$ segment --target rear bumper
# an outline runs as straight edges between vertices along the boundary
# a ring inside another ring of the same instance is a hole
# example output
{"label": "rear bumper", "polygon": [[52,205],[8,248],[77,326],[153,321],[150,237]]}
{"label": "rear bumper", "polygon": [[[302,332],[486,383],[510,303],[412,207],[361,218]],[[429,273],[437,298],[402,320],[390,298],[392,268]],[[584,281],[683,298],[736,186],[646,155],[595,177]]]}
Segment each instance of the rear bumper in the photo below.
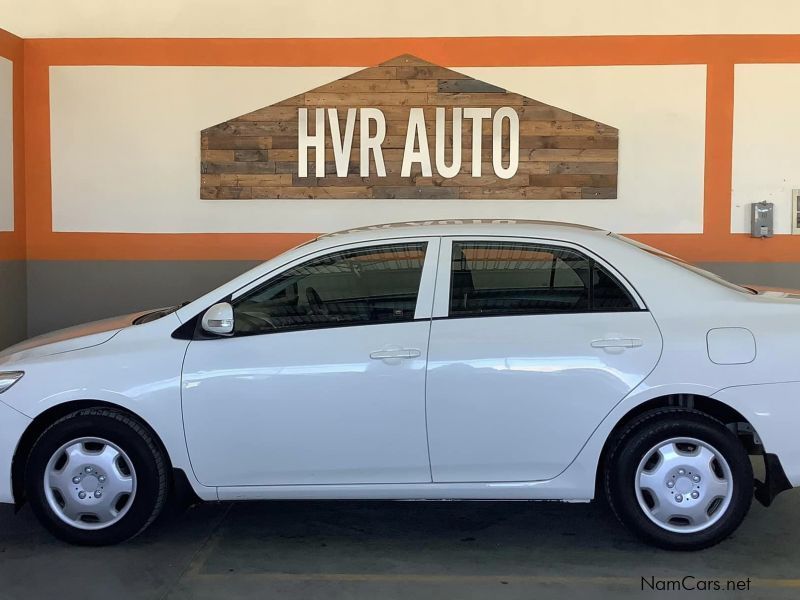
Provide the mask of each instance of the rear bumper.
{"label": "rear bumper", "polygon": [[761,441],[765,453],[774,454],[779,460],[789,484],[794,487],[800,486],[800,382],[738,386],[726,388],[714,394],[714,398],[732,407],[744,416],[754,428]]}
{"label": "rear bumper", "polygon": [[0,503],[14,503],[12,484],[12,460],[19,441],[27,427],[31,423],[31,419],[0,401]]}

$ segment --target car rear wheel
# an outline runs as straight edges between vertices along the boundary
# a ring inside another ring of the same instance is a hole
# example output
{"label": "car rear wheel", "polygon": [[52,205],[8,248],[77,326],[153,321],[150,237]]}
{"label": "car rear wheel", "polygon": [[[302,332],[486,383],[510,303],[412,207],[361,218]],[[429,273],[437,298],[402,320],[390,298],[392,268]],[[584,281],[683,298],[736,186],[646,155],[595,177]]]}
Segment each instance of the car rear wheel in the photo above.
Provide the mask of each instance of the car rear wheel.
{"label": "car rear wheel", "polygon": [[26,493],[36,516],[49,531],[64,541],[84,545],[105,545],[124,541],[143,531],[160,513],[166,500],[168,479],[164,455],[151,432],[138,421],[124,413],[104,408],[82,409],[65,416],[45,430],[34,444],[27,463],[25,474]]}
{"label": "car rear wheel", "polygon": [[667,549],[697,550],[711,546],[723,540],[737,528],[749,509],[753,494],[753,474],[748,454],[736,436],[720,422],[701,412],[687,409],[665,408],[646,413],[625,428],[610,453],[605,474],[605,487],[609,504],[622,523],[646,541]]}

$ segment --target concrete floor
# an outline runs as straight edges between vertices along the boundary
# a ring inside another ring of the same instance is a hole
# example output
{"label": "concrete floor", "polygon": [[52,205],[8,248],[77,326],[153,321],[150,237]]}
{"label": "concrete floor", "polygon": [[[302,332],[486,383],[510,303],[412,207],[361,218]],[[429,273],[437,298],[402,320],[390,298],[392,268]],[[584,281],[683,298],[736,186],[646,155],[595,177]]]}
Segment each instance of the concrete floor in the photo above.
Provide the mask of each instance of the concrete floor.
{"label": "concrete floor", "polygon": [[550,503],[502,503],[276,502],[202,505],[165,519],[128,544],[105,548],[76,548],[57,541],[40,528],[27,507],[17,515],[6,505],[0,507],[0,599],[30,599],[221,598],[250,597],[312,600],[416,598],[469,599],[533,599],[583,596],[609,598],[653,596],[653,591],[641,591],[641,577],[717,579],[752,579],[751,590],[735,594],[747,598],[797,598],[800,593],[800,489],[781,494],[769,510],[755,504],[737,535],[717,547],[698,553],[671,553],[647,547],[629,536],[603,506]]}

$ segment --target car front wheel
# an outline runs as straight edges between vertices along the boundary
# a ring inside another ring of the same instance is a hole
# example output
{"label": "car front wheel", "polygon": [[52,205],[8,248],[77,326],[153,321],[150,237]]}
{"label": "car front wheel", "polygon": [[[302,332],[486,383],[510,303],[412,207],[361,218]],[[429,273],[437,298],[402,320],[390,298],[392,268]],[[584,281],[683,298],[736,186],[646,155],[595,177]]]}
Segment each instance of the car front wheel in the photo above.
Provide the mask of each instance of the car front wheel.
{"label": "car front wheel", "polygon": [[120,542],[139,534],[158,516],[166,501],[168,480],[164,456],[150,431],[139,422],[125,413],[104,408],[91,408],[77,411],[61,418],[42,433],[31,450],[25,472],[26,493],[36,516],[49,531],[64,541],[84,545],[104,545]]}
{"label": "car front wheel", "polygon": [[722,541],[738,527],[749,509],[753,494],[753,474],[748,454],[736,436],[720,422],[701,412],[687,409],[665,408],[646,413],[631,423],[620,435],[610,454],[605,474],[605,487],[609,503],[621,522],[646,541],[667,549],[696,550],[708,547]]}

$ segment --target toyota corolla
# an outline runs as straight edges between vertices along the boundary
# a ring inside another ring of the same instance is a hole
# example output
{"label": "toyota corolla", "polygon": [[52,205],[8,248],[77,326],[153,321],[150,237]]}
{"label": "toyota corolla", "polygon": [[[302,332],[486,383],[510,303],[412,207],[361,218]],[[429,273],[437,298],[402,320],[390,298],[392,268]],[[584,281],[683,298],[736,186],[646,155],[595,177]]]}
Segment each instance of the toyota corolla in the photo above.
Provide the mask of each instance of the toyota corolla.
{"label": "toyota corolla", "polygon": [[[767,506],[778,492],[800,484],[800,370],[800,301],[789,294],[745,289],[631,240],[598,229],[557,223],[455,221],[374,226],[325,236],[272,259],[191,303],[68,329],[24,342],[0,354],[0,502],[28,504],[47,529],[68,542],[96,545],[122,542],[145,529],[180,489],[202,500],[314,499],[549,500],[583,502],[605,496],[621,522],[650,543],[673,549],[699,549],[719,542],[738,528],[754,497]],[[754,481],[752,461],[764,462],[764,481]]]}

